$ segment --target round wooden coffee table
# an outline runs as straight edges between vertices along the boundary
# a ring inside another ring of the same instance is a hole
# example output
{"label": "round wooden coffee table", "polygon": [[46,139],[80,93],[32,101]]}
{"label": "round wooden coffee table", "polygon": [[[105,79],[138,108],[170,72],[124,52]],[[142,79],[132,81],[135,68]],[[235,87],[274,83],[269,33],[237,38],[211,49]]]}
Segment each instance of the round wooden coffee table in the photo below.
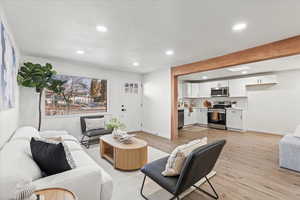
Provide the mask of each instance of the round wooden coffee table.
{"label": "round wooden coffee table", "polygon": [[100,137],[100,149],[101,157],[104,158],[114,165],[113,166],[117,169],[129,171],[130,170],[135,170],[139,169],[145,165],[147,163],[148,159],[148,145],[146,141],[135,138],[132,138],[132,143],[130,144],[124,144],[119,142],[118,140],[114,139],[112,135],[108,135]]}
{"label": "round wooden coffee table", "polygon": [[62,188],[46,188],[48,189],[44,189],[35,191],[36,196],[37,195],[40,195],[40,200],[77,200],[76,196],[70,191],[66,189]]}

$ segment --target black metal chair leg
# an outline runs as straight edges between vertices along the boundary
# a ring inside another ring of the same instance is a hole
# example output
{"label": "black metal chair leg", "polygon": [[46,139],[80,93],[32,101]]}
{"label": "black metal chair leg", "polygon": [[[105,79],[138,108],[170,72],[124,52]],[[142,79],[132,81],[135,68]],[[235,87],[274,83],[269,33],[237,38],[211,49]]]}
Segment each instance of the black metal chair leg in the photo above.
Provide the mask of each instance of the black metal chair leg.
{"label": "black metal chair leg", "polygon": [[[149,200],[143,193],[144,186],[146,178],[146,176],[145,174],[142,185],[140,192],[141,196],[146,200]],[[173,199],[177,198],[177,200],[180,200],[178,196],[175,196],[170,199],[171,200],[175,200]]]}
{"label": "black metal chair leg", "polygon": [[86,147],[87,148],[89,148],[89,140],[85,141],[84,138],[87,136],[83,135],[81,139],[80,144]]}
{"label": "black metal chair leg", "polygon": [[146,178],[146,176],[145,174],[142,185],[140,192],[141,196],[146,200],[148,200],[148,198],[143,194],[143,190]]}
{"label": "black metal chair leg", "polygon": [[85,135],[83,135],[80,141],[80,144],[85,145],[83,143]]}
{"label": "black metal chair leg", "polygon": [[211,197],[215,199],[218,199],[219,197],[216,191],[212,185],[207,177],[205,175],[205,178],[208,183],[213,191],[215,195],[215,196],[200,188],[194,185],[192,186],[194,187],[198,190]]}

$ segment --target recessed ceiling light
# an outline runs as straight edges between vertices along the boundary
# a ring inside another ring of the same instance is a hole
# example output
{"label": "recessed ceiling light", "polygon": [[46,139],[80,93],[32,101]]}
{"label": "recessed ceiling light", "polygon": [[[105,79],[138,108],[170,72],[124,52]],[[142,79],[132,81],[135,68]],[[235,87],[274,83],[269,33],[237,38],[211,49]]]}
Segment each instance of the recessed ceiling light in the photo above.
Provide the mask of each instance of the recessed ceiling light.
{"label": "recessed ceiling light", "polygon": [[238,23],[234,25],[233,25],[232,29],[234,32],[238,32],[243,30],[247,28],[247,24],[245,23]]}
{"label": "recessed ceiling light", "polygon": [[249,72],[246,71],[242,71],[242,74],[247,74]]}
{"label": "recessed ceiling light", "polygon": [[86,51],[81,50],[77,50],[76,53],[81,55],[86,53],[84,52]]}
{"label": "recessed ceiling light", "polygon": [[203,76],[202,79],[206,80],[208,77],[207,76]]}
{"label": "recessed ceiling light", "polygon": [[139,62],[133,62],[133,64],[131,65],[135,66],[139,66],[140,65]]}
{"label": "recessed ceiling light", "polygon": [[174,51],[172,50],[168,50],[164,53],[167,55],[173,55],[174,53]]}
{"label": "recessed ceiling light", "polygon": [[97,25],[99,26],[96,26],[96,30],[99,32],[107,32],[108,28],[107,30],[107,27],[101,25]]}
{"label": "recessed ceiling light", "polygon": [[237,72],[245,70],[249,70],[250,68],[251,67],[243,66],[242,67],[238,67],[228,68],[227,70],[234,72]]}

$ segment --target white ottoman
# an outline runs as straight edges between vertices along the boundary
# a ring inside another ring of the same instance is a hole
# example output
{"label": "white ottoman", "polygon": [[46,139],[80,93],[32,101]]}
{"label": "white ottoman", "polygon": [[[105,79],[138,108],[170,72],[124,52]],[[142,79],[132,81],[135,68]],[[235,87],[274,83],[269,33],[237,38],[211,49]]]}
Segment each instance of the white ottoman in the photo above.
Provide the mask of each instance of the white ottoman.
{"label": "white ottoman", "polygon": [[300,172],[300,138],[292,135],[286,135],[280,140],[279,145],[279,163],[280,167],[289,169],[294,170]]}

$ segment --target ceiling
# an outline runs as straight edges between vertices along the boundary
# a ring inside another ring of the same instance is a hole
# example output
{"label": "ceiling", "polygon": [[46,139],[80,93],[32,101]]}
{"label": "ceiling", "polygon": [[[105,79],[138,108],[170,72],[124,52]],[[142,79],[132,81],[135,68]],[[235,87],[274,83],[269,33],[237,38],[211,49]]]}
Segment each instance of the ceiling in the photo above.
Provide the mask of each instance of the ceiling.
{"label": "ceiling", "polygon": [[[226,54],[232,52],[293,36],[300,34],[300,25],[300,11],[300,0],[253,0],[249,1],[233,0],[222,1],[218,0],[113,0],[8,0],[2,0],[7,19],[22,53],[26,55],[37,56],[84,62],[106,68],[144,73],[156,70],[197,61]],[[239,22],[246,22],[248,26],[246,30],[236,33],[231,30],[232,26]],[[105,25],[109,30],[105,33],[96,32],[96,25]],[[171,56],[165,55],[165,51],[169,49],[174,50],[175,54]],[[82,55],[77,54],[77,50],[82,50],[86,53]],[[133,66],[132,62],[139,62],[140,66]]]}
{"label": "ceiling", "polygon": [[[205,81],[213,79],[220,79],[228,77],[236,77],[247,76],[252,74],[269,73],[282,71],[295,70],[300,70],[300,55],[295,55],[297,56],[292,56],[281,58],[246,64],[234,66],[232,67],[204,72],[195,73],[187,75],[180,76],[178,80],[189,81]],[[230,69],[233,70],[238,69],[241,71],[230,71]],[[245,72],[245,74],[242,73]]]}

